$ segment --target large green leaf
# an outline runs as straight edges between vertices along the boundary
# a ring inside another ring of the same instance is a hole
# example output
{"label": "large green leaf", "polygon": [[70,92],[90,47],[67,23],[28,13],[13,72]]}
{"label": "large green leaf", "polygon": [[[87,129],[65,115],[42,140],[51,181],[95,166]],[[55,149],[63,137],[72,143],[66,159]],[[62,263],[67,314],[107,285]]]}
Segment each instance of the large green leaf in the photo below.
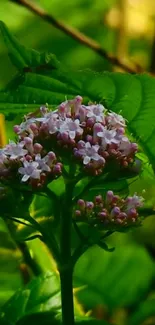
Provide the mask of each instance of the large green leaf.
{"label": "large green leaf", "polygon": [[2,306],[15,292],[19,287],[22,287],[23,282],[24,282],[22,278],[22,273],[20,270],[20,264],[22,260],[22,257],[20,252],[17,248],[11,237],[8,232],[7,228],[2,219],[0,217],[0,306]]}
{"label": "large green leaf", "polygon": [[[46,55],[41,55],[37,52],[33,50],[28,50],[19,44],[15,37],[12,37],[5,25],[1,23],[0,28],[9,53],[10,58],[13,64],[18,68],[21,74],[21,69],[26,66],[30,66],[30,72],[24,72],[9,84],[7,91],[0,92],[0,111],[7,115],[11,113],[16,114],[33,110],[39,105],[47,103],[50,105],[56,105],[65,99],[65,97],[70,98],[78,94],[83,95],[85,103],[90,100],[104,103],[107,108],[117,112],[121,111],[123,116],[128,120],[128,127],[130,132],[136,137],[146,153],[149,157],[150,161],[154,168],[155,149],[154,145],[155,137],[155,79],[147,75],[133,75],[117,73],[96,73],[89,71],[81,71],[75,72],[62,68],[52,55],[46,59]],[[44,63],[46,66],[44,69],[35,69]]]}
{"label": "large green leaf", "polygon": [[154,274],[154,264],[147,252],[143,247],[132,245],[126,245],[123,247],[116,247],[116,250],[112,254],[108,253],[97,247],[94,247],[90,249],[80,258],[75,267],[74,279],[75,281],[75,286],[87,286],[84,290],[78,293],[78,297],[82,304],[86,305],[88,309],[91,308],[99,304],[104,305],[110,309],[110,310],[117,307],[121,307],[133,305],[143,297],[150,288]]}
{"label": "large green leaf", "polygon": [[[133,325],[139,325],[143,323],[145,321],[153,318],[154,322],[155,320],[155,299],[149,299],[140,304],[140,305],[135,311],[129,318],[128,323],[128,325],[132,324]],[[153,322],[150,323],[153,324]]]}
{"label": "large green leaf", "polygon": [[10,322],[10,325],[14,324],[26,315],[37,313],[43,311],[51,311],[55,312],[59,311],[61,305],[59,280],[58,276],[54,273],[48,273],[36,278],[30,282],[24,290],[19,290],[2,309],[0,317],[0,321],[6,321]]}

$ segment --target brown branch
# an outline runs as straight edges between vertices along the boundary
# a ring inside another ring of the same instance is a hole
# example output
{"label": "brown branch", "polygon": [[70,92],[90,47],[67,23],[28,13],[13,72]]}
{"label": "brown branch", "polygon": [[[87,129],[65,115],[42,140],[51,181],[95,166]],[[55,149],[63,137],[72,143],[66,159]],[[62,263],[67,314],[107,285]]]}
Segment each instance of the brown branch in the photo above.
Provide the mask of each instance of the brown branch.
{"label": "brown branch", "polygon": [[29,1],[25,0],[10,0],[10,1],[22,6],[26,8],[38,16],[39,16],[44,20],[71,37],[79,42],[84,45],[91,49],[102,57],[111,62],[112,64],[117,66],[129,73],[132,73],[143,72],[141,68],[137,66],[133,68],[127,65],[122,62],[116,57],[106,52],[100,45],[100,44],[76,29],[67,25],[66,24],[50,15],[45,11],[43,9],[36,6]]}

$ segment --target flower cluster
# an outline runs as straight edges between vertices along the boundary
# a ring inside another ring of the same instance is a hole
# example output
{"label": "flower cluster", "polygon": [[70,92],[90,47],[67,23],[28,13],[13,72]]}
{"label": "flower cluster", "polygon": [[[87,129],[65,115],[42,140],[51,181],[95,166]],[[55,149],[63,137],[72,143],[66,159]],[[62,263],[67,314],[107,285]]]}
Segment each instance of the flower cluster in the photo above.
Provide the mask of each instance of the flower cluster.
{"label": "flower cluster", "polygon": [[35,187],[39,187],[43,186],[46,180],[47,176],[52,179],[60,175],[62,171],[62,163],[58,162],[55,154],[53,151],[49,151],[47,154],[43,155],[43,149],[41,145],[37,142],[33,143],[33,139],[29,137],[24,137],[23,140],[17,143],[10,141],[8,145],[4,148],[0,150],[0,176],[1,180],[6,179],[11,180],[14,178],[21,176],[21,181],[25,182],[29,180],[30,184]]}
{"label": "flower cluster", "polygon": [[119,228],[126,226],[137,225],[140,223],[140,220],[137,209],[143,205],[144,198],[140,197],[135,194],[134,196],[123,199],[119,195],[114,195],[113,191],[108,191],[104,199],[101,195],[96,196],[93,201],[88,202],[82,199],[78,200],[76,209],[74,215],[76,220],[88,222],[92,225],[102,227],[103,226],[108,229]]}
{"label": "flower cluster", "polygon": [[26,116],[24,121],[19,125],[14,125],[14,130],[18,137],[17,143],[10,141],[6,147],[0,150],[0,177],[6,176],[10,177],[13,172],[23,182],[29,182],[38,186],[43,185],[47,178],[54,178],[58,176],[62,173],[63,155],[65,155],[69,164],[73,162],[92,175],[99,175],[111,160],[123,168],[134,162],[135,153],[137,152],[137,144],[130,142],[125,133],[126,122],[122,116],[112,112],[107,112],[103,105],[90,103],[88,106],[82,104],[83,99],[80,95],[71,100],[67,100],[59,105],[55,111],[48,110],[47,107],[41,107],[39,113]]}

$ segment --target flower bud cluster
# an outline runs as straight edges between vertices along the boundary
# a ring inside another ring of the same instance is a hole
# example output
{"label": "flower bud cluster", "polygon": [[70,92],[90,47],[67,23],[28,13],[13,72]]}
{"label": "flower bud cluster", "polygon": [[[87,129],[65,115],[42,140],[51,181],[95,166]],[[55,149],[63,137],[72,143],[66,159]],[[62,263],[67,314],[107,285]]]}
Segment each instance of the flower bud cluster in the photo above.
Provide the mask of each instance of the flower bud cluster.
{"label": "flower bud cluster", "polygon": [[0,151],[0,178],[3,182],[3,180],[9,180],[11,181],[17,178],[21,179],[22,182],[29,182],[33,187],[37,188],[42,187],[45,183],[47,179],[51,179],[58,177],[62,172],[62,163],[58,162],[55,154],[53,151],[50,151],[45,154],[42,145],[32,140],[34,139],[27,136],[20,140],[16,143],[12,141],[2,149]]}
{"label": "flower bud cluster", "polygon": [[48,177],[54,178],[60,175],[62,171],[63,156],[65,154],[70,164],[72,158],[83,169],[93,175],[98,175],[102,172],[105,165],[107,166],[109,161],[113,161],[123,167],[127,167],[128,165],[133,163],[135,155],[137,151],[137,144],[130,142],[125,135],[125,131],[126,123],[122,116],[112,112],[107,112],[103,105],[99,104],[90,104],[86,106],[82,104],[83,100],[81,96],[77,96],[71,100],[67,100],[59,105],[55,111],[51,111],[44,107],[40,107],[40,113],[26,116],[24,121],[19,125],[14,125],[14,130],[18,137],[17,143],[10,141],[6,147],[0,150],[0,177],[10,177],[14,174],[20,178],[22,182],[29,182],[35,185],[39,186],[43,185]]}
{"label": "flower bud cluster", "polygon": [[88,222],[92,225],[107,228],[107,229],[120,228],[126,226],[138,225],[140,222],[140,220],[138,212],[138,208],[142,206],[144,199],[134,194],[134,196],[123,199],[119,195],[114,195],[113,191],[107,191],[105,198],[100,195],[94,197],[94,200],[89,202],[82,199],[78,199],[77,206],[75,211],[75,215],[76,220]]}

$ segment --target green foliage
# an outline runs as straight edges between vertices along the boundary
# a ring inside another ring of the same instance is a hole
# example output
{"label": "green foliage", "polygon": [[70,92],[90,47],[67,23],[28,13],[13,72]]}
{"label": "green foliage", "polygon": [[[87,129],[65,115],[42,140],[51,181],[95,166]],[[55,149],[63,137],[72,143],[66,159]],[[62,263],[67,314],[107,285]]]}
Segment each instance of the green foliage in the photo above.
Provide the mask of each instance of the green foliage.
{"label": "green foliage", "polygon": [[27,287],[23,290],[19,290],[3,308],[0,318],[1,321],[7,321],[11,324],[16,324],[17,321],[21,319],[26,315],[37,313],[43,311],[53,311],[53,313],[58,313],[61,305],[60,292],[59,280],[55,273],[48,273],[31,281]]}
{"label": "green foliage", "polygon": [[133,305],[143,297],[148,291],[152,283],[154,275],[154,264],[144,248],[138,246],[130,245],[131,246],[117,247],[113,253],[107,253],[98,247],[94,247],[88,250],[79,260],[76,265],[74,277],[75,281],[75,286],[81,286],[86,285],[86,287],[83,291],[79,292],[78,297],[82,304],[86,305],[88,309],[98,305],[105,305],[111,310],[115,308]]}
{"label": "green foliage", "polygon": [[14,242],[10,237],[7,230],[7,226],[5,225],[3,220],[0,217],[0,306],[2,306],[15,292],[18,288],[23,286],[23,283],[22,274],[20,270],[20,264],[22,261],[22,257],[20,252],[17,248]]}
{"label": "green foliage", "polygon": [[140,305],[135,311],[129,318],[128,323],[130,325],[130,324],[134,325],[138,325],[142,324],[145,320],[150,319],[153,317],[154,320],[155,318],[155,299],[153,298],[154,299],[149,299],[140,304]]}

